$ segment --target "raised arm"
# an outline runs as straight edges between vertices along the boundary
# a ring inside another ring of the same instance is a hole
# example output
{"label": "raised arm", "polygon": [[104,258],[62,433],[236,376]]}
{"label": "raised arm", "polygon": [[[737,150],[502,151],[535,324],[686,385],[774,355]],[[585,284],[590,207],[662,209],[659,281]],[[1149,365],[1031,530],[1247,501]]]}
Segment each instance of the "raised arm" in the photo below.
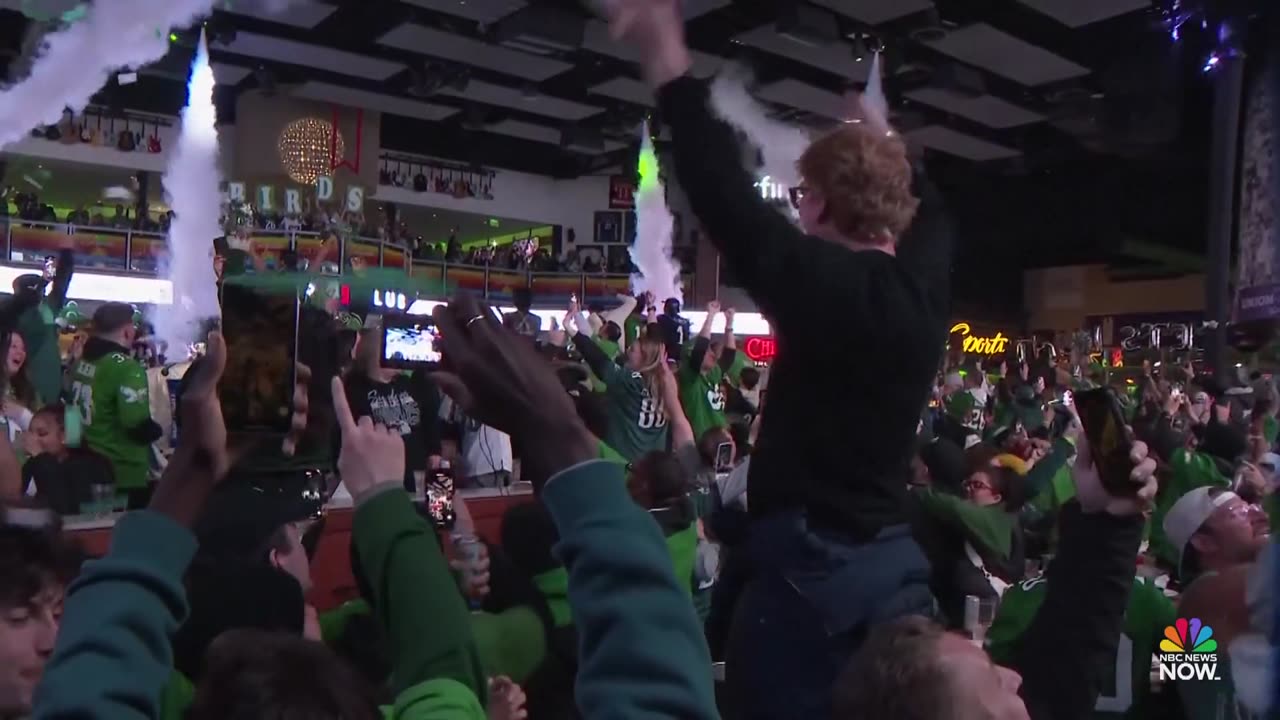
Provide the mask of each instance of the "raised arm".
{"label": "raised arm", "polygon": [[45,297],[45,302],[55,314],[60,311],[66,302],[69,286],[74,270],[74,253],[67,248],[59,252],[56,271],[49,294]]}
{"label": "raised arm", "polygon": [[706,317],[695,339],[686,362],[686,370],[696,375],[701,373],[702,362],[710,344],[713,323],[720,310],[719,302],[712,300],[707,306]]}
{"label": "raised arm", "polygon": [[579,332],[573,336],[575,346],[582,355],[585,362],[595,375],[607,384],[613,384],[613,378],[617,371],[617,364],[611,359],[584,333]]}
{"label": "raised arm", "polygon": [[[734,323],[736,315],[736,310],[731,307],[724,310],[726,321],[724,336],[724,351],[720,359],[722,367],[727,371],[733,360],[733,351],[736,351],[736,337],[734,333]],[[725,352],[729,355],[728,367],[725,363]]]}
{"label": "raised arm", "polygon": [[621,302],[619,306],[602,314],[602,319],[606,322],[614,322],[620,329],[624,328],[626,320],[633,312],[637,304],[637,298],[631,295],[620,295],[617,296]]}

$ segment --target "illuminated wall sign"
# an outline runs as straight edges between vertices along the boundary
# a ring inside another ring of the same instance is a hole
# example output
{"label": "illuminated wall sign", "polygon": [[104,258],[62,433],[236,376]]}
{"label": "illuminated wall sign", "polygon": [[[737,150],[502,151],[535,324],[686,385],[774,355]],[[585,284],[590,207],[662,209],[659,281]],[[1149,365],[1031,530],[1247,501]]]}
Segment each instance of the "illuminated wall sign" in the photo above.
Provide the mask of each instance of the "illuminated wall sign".
{"label": "illuminated wall sign", "polygon": [[772,181],[771,176],[766,175],[753,185],[760,191],[761,196],[764,200],[773,202],[778,201],[789,201],[789,189],[784,185]]}
{"label": "illuminated wall sign", "polygon": [[775,357],[777,350],[777,343],[775,339],[771,337],[750,337],[745,342],[743,349],[744,353],[754,362],[767,362],[771,360]]}
{"label": "illuminated wall sign", "polygon": [[[285,214],[297,215],[304,212],[302,189],[294,188],[285,188],[282,193],[278,193],[276,188],[266,185],[258,187],[255,195],[251,200],[247,194],[247,188],[245,182],[228,182],[226,189],[227,199],[232,202],[246,203],[252,202],[259,211],[278,211]],[[353,212],[363,212],[365,193],[364,187],[354,185],[347,188],[343,200],[344,209]],[[334,199],[335,187],[332,176],[320,176],[313,187],[316,202],[328,202]]]}
{"label": "illuminated wall sign", "polygon": [[1086,319],[1086,325],[1092,328],[1096,344],[1102,347],[1119,347],[1125,351],[1165,348],[1177,351],[1191,350],[1195,347],[1197,332],[1204,322],[1200,313],[1155,313],[1146,315],[1093,316]]}
{"label": "illuminated wall sign", "polygon": [[992,337],[983,337],[971,335],[972,329],[968,323],[961,322],[955,324],[950,330],[950,334],[963,337],[962,346],[964,352],[985,355],[998,355],[1007,351],[1010,340],[998,332]]}

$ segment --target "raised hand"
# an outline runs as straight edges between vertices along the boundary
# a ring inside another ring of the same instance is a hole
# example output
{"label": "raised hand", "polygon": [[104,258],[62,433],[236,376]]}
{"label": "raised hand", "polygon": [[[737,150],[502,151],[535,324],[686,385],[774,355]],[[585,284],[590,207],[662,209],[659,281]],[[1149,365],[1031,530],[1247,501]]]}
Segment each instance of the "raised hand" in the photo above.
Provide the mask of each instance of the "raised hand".
{"label": "raised hand", "polygon": [[527,700],[525,694],[519,685],[506,676],[499,676],[489,679],[489,701],[487,705],[487,713],[489,720],[524,720],[529,716],[525,707]]}
{"label": "raised hand", "polygon": [[488,306],[465,294],[460,294],[447,306],[438,306],[433,313],[437,327],[441,328],[444,362],[434,378],[443,391],[459,404],[470,417],[509,434],[520,447],[522,469],[537,490],[550,475],[597,456],[597,442],[579,418],[574,405],[550,366],[531,344],[501,326]]}
{"label": "raised hand", "polygon": [[651,86],[656,88],[684,74],[692,64],[684,36],[683,19],[678,0],[610,0],[606,8],[612,37],[633,46],[640,52],[641,71]]}
{"label": "raised hand", "polygon": [[342,444],[337,467],[343,482],[353,498],[357,500],[379,485],[390,485],[401,486],[405,471],[405,454],[403,441],[398,431],[377,425],[367,415],[356,420],[352,415],[341,379],[336,377],[331,382],[334,409],[337,423],[341,432]]}
{"label": "raised hand", "polygon": [[706,311],[709,316],[713,316],[719,313],[721,309],[721,306],[718,300],[713,300],[708,303],[706,307]]}
{"label": "raised hand", "polygon": [[1123,496],[1112,495],[1105,489],[1096,466],[1093,462],[1086,434],[1082,432],[1077,437],[1076,456],[1071,472],[1077,491],[1077,497],[1085,512],[1103,512],[1120,517],[1142,514],[1149,508],[1156,495],[1158,484],[1155,474],[1156,461],[1148,456],[1148,447],[1144,442],[1134,441],[1129,458],[1135,464],[1129,478],[1136,488],[1136,494]]}

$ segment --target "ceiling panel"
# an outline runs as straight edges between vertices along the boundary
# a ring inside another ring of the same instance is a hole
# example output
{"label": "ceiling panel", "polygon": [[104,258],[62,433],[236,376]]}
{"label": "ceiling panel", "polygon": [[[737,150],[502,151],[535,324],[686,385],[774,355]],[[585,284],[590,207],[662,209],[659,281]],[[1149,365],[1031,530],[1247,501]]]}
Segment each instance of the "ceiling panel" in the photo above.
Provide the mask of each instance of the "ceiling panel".
{"label": "ceiling panel", "polygon": [[620,76],[590,88],[588,92],[640,105],[655,106],[655,99],[653,93],[648,86],[644,83],[629,77]]}
{"label": "ceiling panel", "polygon": [[528,98],[521,89],[472,80],[463,92],[449,87],[441,89],[438,93],[501,107],[518,109],[526,112],[564,120],[580,120],[603,111],[603,108],[595,107],[542,94]]}
{"label": "ceiling panel", "polygon": [[343,75],[383,81],[407,68],[403,64],[316,45],[248,32],[239,32],[231,43],[218,44],[217,48],[227,52],[262,59],[309,67]]}
{"label": "ceiling panel", "polygon": [[1096,22],[1108,19],[1139,10],[1152,7],[1151,0],[1018,0],[1023,4],[1072,28],[1078,28]]}
{"label": "ceiling panel", "polygon": [[411,23],[405,23],[393,29],[381,37],[378,42],[386,46],[447,59],[533,81],[542,81],[573,68],[572,64],[554,59],[517,51],[437,29]]}
{"label": "ceiling panel", "polygon": [[291,96],[354,107],[365,108],[400,116],[429,120],[442,120],[459,112],[456,108],[408,99],[403,97],[371,92],[315,81],[305,83],[292,89]]}
{"label": "ceiling panel", "polygon": [[827,118],[838,120],[845,114],[846,104],[844,98],[834,93],[789,78],[760,87],[755,94],[762,99],[815,114]]}
{"label": "ceiling panel", "polygon": [[[548,144],[559,145],[561,140],[561,132],[557,129],[532,123],[509,119],[486,127],[485,131]],[[595,148],[577,145],[569,145],[569,149],[587,154],[599,154],[623,148],[625,144],[605,139],[603,148]]]}
{"label": "ceiling panel", "polygon": [[932,125],[908,132],[904,136],[911,143],[975,161],[986,161],[1004,159],[1021,156],[1019,151],[964,134],[942,125]]}
{"label": "ceiling panel", "polygon": [[764,25],[734,38],[734,42],[749,46],[830,72],[851,81],[865,82],[869,72],[870,63],[865,61],[859,62],[854,58],[851,46],[844,43],[838,43],[827,46],[816,46],[800,43],[777,33],[772,25]]}
{"label": "ceiling panel", "polygon": [[1043,121],[1044,116],[1013,104],[992,95],[985,95],[975,98],[940,88],[926,87],[904,93],[904,97],[981,123],[989,127],[1001,129],[1011,128]]}
{"label": "ceiling panel", "polygon": [[1044,49],[1001,31],[986,23],[978,23],[950,32],[944,38],[927,43],[939,51],[966,63],[979,67],[1029,86],[1036,86],[1089,74],[1090,70]]}
{"label": "ceiling panel", "polygon": [[522,0],[401,0],[411,5],[483,23],[492,23],[524,7],[526,3]]}
{"label": "ceiling panel", "polygon": [[230,65],[219,63],[213,63],[211,66],[217,84],[232,86],[236,85],[252,72],[250,69],[238,66]]}
{"label": "ceiling panel", "polygon": [[811,0],[814,4],[823,6],[840,14],[864,23],[874,25],[897,19],[921,11],[934,7],[932,0]]}
{"label": "ceiling panel", "polygon": [[682,7],[684,16],[686,20],[691,20],[731,4],[731,0],[684,0]]}
{"label": "ceiling panel", "polygon": [[233,14],[241,15],[300,28],[313,29],[338,9],[335,5],[324,4],[310,0],[297,0],[287,3],[245,0],[220,4],[217,8]]}
{"label": "ceiling panel", "polygon": [[[631,62],[639,62],[639,54],[628,45],[616,42],[610,37],[608,27],[603,21],[588,21],[584,34],[582,48],[610,57]],[[690,52],[694,64],[690,73],[697,77],[706,78],[715,74],[723,64],[723,58],[694,50]]]}

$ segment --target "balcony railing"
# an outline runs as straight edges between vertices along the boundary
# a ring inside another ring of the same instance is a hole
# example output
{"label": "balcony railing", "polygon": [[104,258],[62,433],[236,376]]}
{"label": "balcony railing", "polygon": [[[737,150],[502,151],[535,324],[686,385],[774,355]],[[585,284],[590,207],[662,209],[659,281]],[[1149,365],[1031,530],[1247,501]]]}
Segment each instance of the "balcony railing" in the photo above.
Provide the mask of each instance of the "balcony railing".
{"label": "balcony railing", "polygon": [[[630,290],[629,274],[537,272],[413,258],[407,248],[374,238],[359,237],[326,241],[317,232],[253,230],[252,243],[268,268],[281,266],[283,252],[294,249],[311,271],[339,275],[356,265],[402,268],[406,273],[442,281],[449,291],[459,288],[471,290],[495,302],[509,302],[514,289],[530,288],[537,303],[561,305],[574,294],[585,303],[610,300]],[[154,277],[160,259],[167,253],[165,235],[131,230],[0,219],[0,226],[4,231],[4,250],[10,264],[36,264],[64,249],[72,249],[79,269]],[[694,277],[690,273],[682,277],[686,296],[692,296]]]}

